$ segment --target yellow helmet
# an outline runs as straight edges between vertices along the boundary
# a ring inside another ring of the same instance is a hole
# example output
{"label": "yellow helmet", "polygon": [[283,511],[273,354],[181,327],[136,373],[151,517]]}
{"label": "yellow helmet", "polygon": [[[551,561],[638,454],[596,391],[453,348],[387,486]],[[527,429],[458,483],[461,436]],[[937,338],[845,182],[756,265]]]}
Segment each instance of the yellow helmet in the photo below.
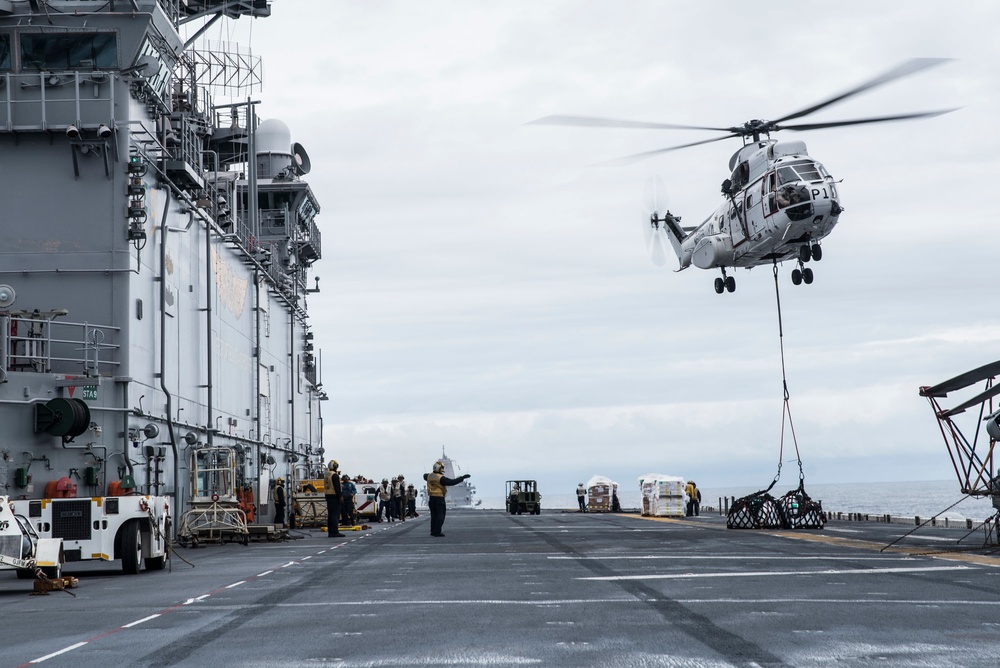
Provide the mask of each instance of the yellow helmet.
{"label": "yellow helmet", "polygon": [[338,461],[334,460],[330,460],[328,465],[328,469],[331,471],[337,471],[339,467]]}
{"label": "yellow helmet", "polygon": [[440,474],[444,472],[444,465],[442,462],[438,461],[433,466],[433,472],[436,473]]}
{"label": "yellow helmet", "polygon": [[278,477],[276,481],[276,484],[280,484],[278,485],[284,484],[285,481],[283,477]]}

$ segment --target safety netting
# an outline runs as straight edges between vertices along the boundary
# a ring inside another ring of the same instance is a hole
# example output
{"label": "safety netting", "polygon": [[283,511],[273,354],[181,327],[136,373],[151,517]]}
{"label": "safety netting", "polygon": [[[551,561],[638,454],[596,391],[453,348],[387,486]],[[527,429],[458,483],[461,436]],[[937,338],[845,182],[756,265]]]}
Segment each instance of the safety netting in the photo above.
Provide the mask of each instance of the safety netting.
{"label": "safety netting", "polygon": [[736,499],[730,508],[727,519],[727,527],[731,529],[777,529],[782,528],[781,513],[777,500],[766,491],[759,491],[753,494]]}
{"label": "safety netting", "polygon": [[789,491],[781,497],[776,498],[769,493],[770,488],[736,499],[730,508],[727,518],[727,527],[733,529],[821,529],[825,524],[825,515],[820,501],[813,500],[805,491],[801,479],[799,487]]}

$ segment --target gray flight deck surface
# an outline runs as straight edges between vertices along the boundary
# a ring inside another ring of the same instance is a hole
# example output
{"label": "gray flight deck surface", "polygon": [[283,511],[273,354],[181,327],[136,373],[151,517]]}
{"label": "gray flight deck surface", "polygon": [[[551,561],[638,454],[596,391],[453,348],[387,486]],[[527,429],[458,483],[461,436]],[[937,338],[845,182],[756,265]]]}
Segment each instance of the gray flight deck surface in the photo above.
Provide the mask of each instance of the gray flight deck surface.
{"label": "gray flight deck surface", "polygon": [[[610,666],[996,666],[1000,660],[1000,561],[994,548],[940,554],[968,532],[956,529],[922,529],[893,552],[878,549],[913,527],[889,524],[837,522],[820,531],[729,531],[719,515],[667,520],[624,515],[545,512],[539,516],[511,516],[498,511],[448,511],[444,538],[429,537],[428,515],[335,539],[307,529],[304,540],[178,550],[195,568],[175,557],[171,570],[123,577],[115,564],[68,564],[66,571],[80,577],[75,599],[62,592],[29,597],[30,583],[0,572],[0,617],[3,621],[1,665],[18,666],[40,661],[45,666]],[[982,544],[981,533],[968,540]]]}

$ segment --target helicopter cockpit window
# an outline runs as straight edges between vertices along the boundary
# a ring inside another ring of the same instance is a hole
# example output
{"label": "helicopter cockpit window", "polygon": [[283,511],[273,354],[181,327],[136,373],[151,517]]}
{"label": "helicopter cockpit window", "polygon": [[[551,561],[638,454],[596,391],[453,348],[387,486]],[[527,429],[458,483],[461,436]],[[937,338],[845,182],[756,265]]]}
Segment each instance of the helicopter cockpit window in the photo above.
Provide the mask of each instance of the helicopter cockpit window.
{"label": "helicopter cockpit window", "polygon": [[20,39],[22,66],[27,69],[49,70],[72,69],[112,69],[118,67],[117,42],[115,34],[105,33],[64,33],[60,34],[23,34]]}
{"label": "helicopter cockpit window", "polygon": [[818,181],[825,178],[825,172],[818,164],[808,160],[798,160],[781,166],[777,171],[777,177],[778,185],[800,181]]}
{"label": "helicopter cockpit window", "polygon": [[746,161],[739,164],[733,172],[731,180],[733,190],[739,190],[745,185],[746,185],[749,179],[749,165]]}

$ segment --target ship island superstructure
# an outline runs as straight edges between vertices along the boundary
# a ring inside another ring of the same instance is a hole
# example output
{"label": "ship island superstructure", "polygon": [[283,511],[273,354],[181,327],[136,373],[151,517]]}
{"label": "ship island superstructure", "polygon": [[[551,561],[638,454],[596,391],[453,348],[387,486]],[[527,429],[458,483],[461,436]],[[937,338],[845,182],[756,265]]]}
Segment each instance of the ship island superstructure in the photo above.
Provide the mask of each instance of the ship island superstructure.
{"label": "ship island superstructure", "polygon": [[259,61],[198,50],[193,43],[215,21],[269,17],[269,0],[0,0],[0,172],[4,193],[0,209],[0,484],[16,509],[43,538],[61,538],[66,560],[121,559],[125,571],[163,567],[168,543],[192,510],[202,510],[201,522],[230,517],[235,531],[274,521],[269,495],[275,478],[310,478],[323,460],[321,402],[326,398],[307,310],[312,265],[321,257],[318,201],[302,177],[310,170],[309,158],[281,120],[258,120],[255,100],[216,102],[212,88],[223,76],[239,95],[259,84]]}

